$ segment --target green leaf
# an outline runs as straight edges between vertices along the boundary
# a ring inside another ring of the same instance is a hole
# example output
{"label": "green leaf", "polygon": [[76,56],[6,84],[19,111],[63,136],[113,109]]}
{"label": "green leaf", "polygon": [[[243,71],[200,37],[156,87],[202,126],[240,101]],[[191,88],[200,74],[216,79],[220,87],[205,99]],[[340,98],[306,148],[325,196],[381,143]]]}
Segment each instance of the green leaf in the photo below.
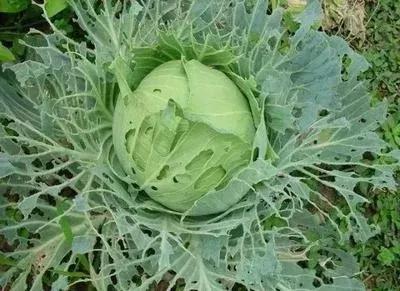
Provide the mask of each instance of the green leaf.
{"label": "green leaf", "polygon": [[2,253],[0,253],[0,267],[1,265],[4,266],[16,266],[17,264],[14,260],[9,258]]}
{"label": "green leaf", "polygon": [[45,3],[45,10],[48,16],[48,17],[52,17],[62,11],[68,7],[68,3],[67,0],[46,0]]}
{"label": "green leaf", "polygon": [[392,252],[400,256],[400,244],[396,244],[398,245],[393,246],[391,249]]}
{"label": "green leaf", "polygon": [[19,210],[21,211],[25,218],[28,217],[28,216],[37,205],[38,196],[37,195],[33,195],[23,199],[18,205]]}
{"label": "green leaf", "polygon": [[93,249],[93,246],[95,242],[95,237],[93,236],[83,235],[81,236],[75,236],[72,241],[72,249],[73,253],[78,254],[83,254],[88,252]]}
{"label": "green leaf", "polygon": [[13,173],[16,169],[9,161],[7,158],[7,155],[0,153],[0,178],[3,178]]}
{"label": "green leaf", "polygon": [[15,56],[13,54],[9,49],[2,45],[1,41],[0,44],[0,62],[11,61],[15,60]]}
{"label": "green leaf", "polygon": [[76,275],[76,277],[85,277],[84,274],[80,274],[79,272],[63,272],[55,270],[53,271],[61,275],[57,278],[57,280],[52,283],[52,290],[54,291],[58,291],[67,290],[68,288],[68,281],[67,276],[69,276],[73,277],[73,275]]}
{"label": "green leaf", "polygon": [[382,262],[385,265],[391,265],[392,263],[395,259],[395,255],[388,249],[384,247],[382,247],[379,254],[378,255],[378,260]]}
{"label": "green leaf", "polygon": [[73,234],[72,229],[67,217],[65,215],[64,217],[64,212],[66,209],[66,207],[68,204],[64,202],[61,202],[57,207],[57,213],[61,216],[58,222],[64,234],[66,242],[69,244],[72,244],[73,238]]}
{"label": "green leaf", "polygon": [[16,13],[25,10],[29,5],[31,1],[29,0],[0,0],[0,12],[11,13]]}
{"label": "green leaf", "polygon": [[54,272],[59,274],[62,275],[71,277],[80,278],[84,278],[89,277],[89,275],[83,272],[74,272],[59,270],[55,269]]}

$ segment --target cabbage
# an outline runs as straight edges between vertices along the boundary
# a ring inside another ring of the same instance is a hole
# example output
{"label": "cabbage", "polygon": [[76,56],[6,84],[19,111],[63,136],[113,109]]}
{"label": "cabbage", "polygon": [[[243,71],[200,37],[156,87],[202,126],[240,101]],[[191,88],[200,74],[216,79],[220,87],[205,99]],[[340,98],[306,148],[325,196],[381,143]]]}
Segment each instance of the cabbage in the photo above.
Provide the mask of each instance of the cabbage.
{"label": "cabbage", "polygon": [[[114,113],[113,130],[113,139],[118,157],[125,170],[151,198],[172,209],[179,211],[186,211],[203,195],[215,189],[224,188],[233,175],[249,163],[255,131],[252,115],[246,98],[232,81],[223,73],[193,60],[187,61],[176,60],[167,62],[153,69],[140,83],[133,93],[119,97]],[[211,208],[206,213],[213,213],[216,209]]]}
{"label": "cabbage", "polygon": [[[279,7],[271,11],[266,0],[194,0],[103,1],[99,8],[94,0],[68,1],[86,35],[83,43],[70,39],[49,20],[54,32],[27,39],[28,58],[25,62],[4,64],[0,74],[0,238],[16,248],[0,255],[6,265],[0,279],[0,287],[15,290],[66,290],[76,283],[87,282],[97,290],[152,290],[157,289],[202,290],[364,290],[356,260],[341,247],[350,242],[363,243],[378,232],[359,210],[369,200],[361,194],[360,187],[396,189],[397,185],[393,175],[400,159],[398,151],[387,151],[388,146],[375,131],[386,118],[387,106],[383,101],[371,106],[367,87],[359,78],[369,65],[364,58],[352,50],[344,40],[313,28],[320,20],[321,4],[313,0],[293,17],[295,31],[288,31],[284,24],[285,11]],[[370,157],[385,158],[386,164],[372,163]]]}

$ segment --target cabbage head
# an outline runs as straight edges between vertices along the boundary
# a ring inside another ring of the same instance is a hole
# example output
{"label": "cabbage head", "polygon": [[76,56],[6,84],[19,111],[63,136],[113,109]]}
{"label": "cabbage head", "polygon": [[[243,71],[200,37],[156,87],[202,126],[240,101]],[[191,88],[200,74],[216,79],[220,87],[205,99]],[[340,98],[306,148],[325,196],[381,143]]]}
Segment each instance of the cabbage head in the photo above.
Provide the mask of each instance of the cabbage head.
{"label": "cabbage head", "polygon": [[[235,84],[223,73],[195,60],[173,60],[158,66],[143,79],[133,93],[118,100],[114,114],[113,135],[116,152],[125,171],[133,176],[139,186],[155,200],[172,209],[180,211],[188,210],[201,196],[213,190],[225,187],[233,175],[249,163],[255,128],[248,101]],[[212,213],[214,209],[210,208],[208,212]]]}

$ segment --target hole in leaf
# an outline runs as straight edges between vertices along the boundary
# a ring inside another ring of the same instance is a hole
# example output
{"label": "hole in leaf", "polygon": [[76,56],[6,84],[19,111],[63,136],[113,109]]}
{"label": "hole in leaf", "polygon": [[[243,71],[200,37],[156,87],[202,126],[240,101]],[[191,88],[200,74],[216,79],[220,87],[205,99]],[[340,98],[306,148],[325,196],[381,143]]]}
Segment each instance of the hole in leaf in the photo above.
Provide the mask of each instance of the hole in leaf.
{"label": "hole in leaf", "polygon": [[156,93],[161,93],[162,92],[161,89],[157,88],[153,89],[153,92]]}
{"label": "hole in leaf", "polygon": [[208,189],[214,187],[222,180],[226,173],[226,170],[221,166],[217,166],[208,169],[204,172],[202,174],[196,181],[194,185],[194,189]]}
{"label": "hole in leaf", "polygon": [[321,283],[318,279],[314,279],[313,282],[313,286],[319,288],[317,287],[321,287]]}
{"label": "hole in leaf", "polygon": [[332,261],[328,261],[325,263],[325,267],[329,269],[332,269],[332,271],[335,267]]}
{"label": "hole in leaf", "polygon": [[148,127],[147,129],[146,127],[145,134],[145,135],[149,135],[153,130],[153,127]]}
{"label": "hole in leaf", "polygon": [[196,170],[203,168],[208,161],[209,161],[212,156],[214,152],[213,151],[209,149],[210,150],[205,150],[200,152],[197,156],[192,159],[190,163],[186,165],[185,169],[189,171]]}
{"label": "hole in leaf", "polygon": [[69,179],[72,179],[74,176],[72,172],[66,169],[62,169],[64,170],[59,171],[59,175],[65,177]]}
{"label": "hole in leaf", "polygon": [[325,109],[324,109],[319,112],[319,116],[322,117],[327,116],[329,113],[329,111]]}
{"label": "hole in leaf", "polygon": [[[111,278],[111,281],[113,285],[108,285],[107,290],[112,291],[116,290],[115,286],[118,284],[118,280],[116,276],[114,275],[113,275],[109,278]],[[115,269],[112,269],[110,272],[110,274],[115,274]]]}
{"label": "hole in leaf", "polygon": [[54,161],[53,160],[48,162],[45,164],[45,167],[47,170],[55,168],[54,167],[54,162],[53,164]]}
{"label": "hole in leaf", "polygon": [[361,118],[360,121],[361,123],[365,123],[366,121],[366,119],[365,118]]}
{"label": "hole in leaf", "polygon": [[154,249],[152,248],[150,248],[146,250],[145,255],[147,257],[154,255],[156,253]]}
{"label": "hole in leaf", "polygon": [[64,197],[73,198],[77,195],[77,192],[73,189],[72,188],[67,186],[68,187],[64,187],[61,191],[59,195]]}
{"label": "hole in leaf", "polygon": [[43,165],[41,161],[39,161],[41,160],[37,158],[31,162],[32,165],[38,168],[42,167]]}
{"label": "hole in leaf", "polygon": [[173,177],[173,182],[175,183],[179,183],[186,184],[192,181],[192,176],[188,174],[179,174]]}
{"label": "hole in leaf", "polygon": [[[44,212],[41,210],[37,208],[35,208],[33,209],[31,214],[36,214],[42,217],[44,217]],[[50,196],[49,194],[48,196]]]}
{"label": "hole in leaf", "polygon": [[125,135],[125,147],[127,152],[130,153],[133,151],[134,145],[134,141],[136,130],[135,128],[128,130]]}
{"label": "hole in leaf", "polygon": [[164,179],[167,175],[169,170],[169,166],[167,165],[165,165],[161,170],[158,176],[157,177],[158,180],[160,180]]}
{"label": "hole in leaf", "polygon": [[256,147],[253,152],[253,161],[256,161],[258,159],[259,155],[259,149],[260,148]]}
{"label": "hole in leaf", "polygon": [[342,76],[341,76],[343,81],[347,81],[348,80],[350,76],[349,72],[349,68],[352,61],[348,54],[345,54],[342,59],[342,67],[341,72]]}
{"label": "hole in leaf", "polygon": [[159,189],[155,186],[151,186],[151,189],[155,191],[157,191]]}
{"label": "hole in leaf", "polygon": [[42,197],[44,197],[48,204],[50,204],[52,206],[56,206],[57,201],[56,201],[55,197],[54,197],[50,195],[45,195]]}
{"label": "hole in leaf", "polygon": [[189,129],[189,123],[188,121],[183,119],[184,120],[181,120],[176,131],[176,133],[173,142],[172,142],[170,151],[172,152],[182,139],[182,138],[184,135]]}

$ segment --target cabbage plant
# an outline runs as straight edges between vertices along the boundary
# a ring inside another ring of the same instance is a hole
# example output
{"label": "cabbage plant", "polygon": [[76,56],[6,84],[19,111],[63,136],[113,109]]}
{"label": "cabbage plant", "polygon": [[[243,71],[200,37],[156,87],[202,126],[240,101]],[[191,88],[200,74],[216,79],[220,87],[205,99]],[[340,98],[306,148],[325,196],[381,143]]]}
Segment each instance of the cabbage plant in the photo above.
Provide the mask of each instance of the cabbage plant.
{"label": "cabbage plant", "polygon": [[[340,38],[314,29],[321,16],[320,2],[312,1],[295,18],[298,28],[294,33],[281,24],[284,11],[278,8],[269,11],[268,0],[195,0],[105,1],[99,7],[94,0],[69,1],[86,36],[83,42],[70,39],[45,16],[54,32],[48,35],[35,30],[25,44],[29,52],[26,62],[3,64],[0,76],[0,143],[1,239],[6,247],[1,250],[2,273],[0,287],[13,290],[42,290],[50,286],[54,290],[67,290],[73,286],[91,285],[100,290],[364,290],[356,260],[341,249],[344,244],[364,242],[379,230],[364,217],[359,206],[369,201],[359,193],[366,188],[396,188],[393,172],[399,158],[399,152],[388,152],[386,143],[374,132],[386,118],[386,102],[370,105],[370,97],[360,74],[368,68],[367,62]],[[371,163],[375,157],[385,157],[387,164]]]}

